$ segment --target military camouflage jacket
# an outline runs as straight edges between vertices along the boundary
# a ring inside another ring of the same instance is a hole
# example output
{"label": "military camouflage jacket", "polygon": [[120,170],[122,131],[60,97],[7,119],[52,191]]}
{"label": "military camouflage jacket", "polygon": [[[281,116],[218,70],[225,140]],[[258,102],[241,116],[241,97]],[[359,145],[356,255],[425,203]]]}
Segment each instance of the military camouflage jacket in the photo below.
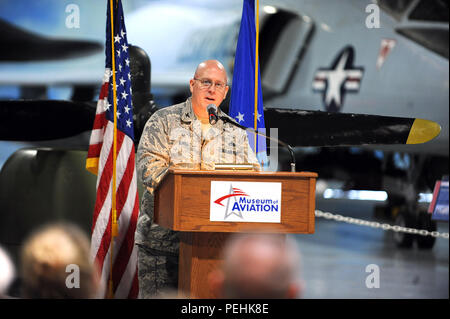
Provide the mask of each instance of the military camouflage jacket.
{"label": "military camouflage jacket", "polygon": [[[214,163],[252,163],[258,171],[260,167],[253,151],[249,145],[246,132],[230,124],[220,120],[206,131],[202,131],[202,124],[194,115],[190,97],[186,102],[161,109],[155,112],[146,123],[137,151],[137,169],[138,175],[144,187],[135,239],[136,243],[144,246],[149,250],[174,254],[178,253],[178,233],[164,228],[153,222],[153,192],[170,167],[189,169],[196,169],[209,170],[214,169]],[[227,116],[226,114],[219,110],[219,116]]]}

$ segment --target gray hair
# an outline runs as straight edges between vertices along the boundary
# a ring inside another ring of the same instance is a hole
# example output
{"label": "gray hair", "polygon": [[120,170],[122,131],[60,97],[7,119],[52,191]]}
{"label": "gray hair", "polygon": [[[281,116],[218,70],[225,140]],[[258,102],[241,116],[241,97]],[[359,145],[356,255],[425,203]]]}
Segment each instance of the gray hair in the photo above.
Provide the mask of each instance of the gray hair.
{"label": "gray hair", "polygon": [[223,268],[225,279],[224,286],[226,298],[265,298],[269,299],[280,298],[286,298],[290,286],[294,284],[300,286],[300,256],[299,249],[293,240],[283,235],[275,234],[247,234],[243,235],[238,235],[230,239],[224,250],[224,261]]}

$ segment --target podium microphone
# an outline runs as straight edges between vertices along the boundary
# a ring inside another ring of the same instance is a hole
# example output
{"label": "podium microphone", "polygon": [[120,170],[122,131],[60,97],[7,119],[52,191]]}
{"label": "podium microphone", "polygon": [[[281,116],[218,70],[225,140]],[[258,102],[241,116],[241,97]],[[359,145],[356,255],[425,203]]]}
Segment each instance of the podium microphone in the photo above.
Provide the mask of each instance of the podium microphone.
{"label": "podium microphone", "polygon": [[212,125],[216,124],[218,119],[217,110],[217,108],[215,104],[209,104],[207,107],[209,122]]}
{"label": "podium microphone", "polygon": [[[288,150],[290,154],[291,158],[291,162],[290,164],[291,168],[291,172],[295,172],[296,170],[296,165],[295,156],[291,146],[288,144],[278,139],[273,138],[255,130],[254,129],[245,127],[227,117],[221,115],[220,119],[225,122],[229,123],[246,131],[251,131],[249,132],[255,133],[266,138],[267,139],[272,140],[283,146],[285,146]],[[212,105],[215,107],[215,106],[216,105],[212,104],[208,106],[208,108]],[[210,118],[210,124],[211,122],[211,116]]]}

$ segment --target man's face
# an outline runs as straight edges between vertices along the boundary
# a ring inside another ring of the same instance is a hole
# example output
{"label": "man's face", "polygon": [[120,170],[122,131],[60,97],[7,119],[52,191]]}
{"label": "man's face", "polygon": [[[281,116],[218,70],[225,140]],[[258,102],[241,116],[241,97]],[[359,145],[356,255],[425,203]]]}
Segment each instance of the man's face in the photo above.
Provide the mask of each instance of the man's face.
{"label": "man's face", "polygon": [[221,69],[214,65],[206,66],[198,70],[194,78],[190,80],[190,90],[192,94],[192,104],[194,112],[198,118],[203,119],[208,118],[208,114],[206,109],[209,104],[214,104],[218,107],[225,98],[229,88],[226,84],[227,80],[225,70]]}

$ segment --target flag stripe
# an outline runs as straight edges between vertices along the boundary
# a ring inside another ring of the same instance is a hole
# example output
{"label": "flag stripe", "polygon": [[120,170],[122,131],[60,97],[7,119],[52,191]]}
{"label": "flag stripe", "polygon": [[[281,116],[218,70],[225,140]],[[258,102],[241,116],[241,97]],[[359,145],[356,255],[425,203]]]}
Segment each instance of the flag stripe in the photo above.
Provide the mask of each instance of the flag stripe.
{"label": "flag stripe", "polygon": [[[96,209],[94,212],[94,221],[95,227],[93,230],[93,237],[99,238],[101,234],[103,234],[108,231],[110,231],[111,224],[110,221],[112,194],[111,195],[112,183],[112,152],[111,150],[106,167],[106,172],[100,176],[105,177],[104,185],[109,185],[108,189],[102,189],[102,192],[97,191],[97,201],[103,206],[98,206],[96,201]],[[125,167],[117,167],[116,174],[116,178],[121,181],[124,174]],[[119,131],[117,133],[117,137],[118,149],[122,143],[124,136],[124,134]],[[104,259],[104,254],[105,250],[103,249],[96,253],[101,265]],[[127,147],[120,147],[118,158],[125,152],[129,151]],[[108,245],[106,239],[102,239],[100,246]],[[116,206],[118,217],[119,217],[120,212],[116,202]],[[108,224],[105,223],[105,219],[108,219]],[[101,220],[99,224],[97,224],[97,220]],[[99,210],[97,215],[97,209]],[[126,145],[128,143],[123,143]]]}
{"label": "flag stripe", "polygon": [[[93,227],[95,227],[98,217],[101,213],[106,200],[107,200],[110,193],[110,184],[112,180],[112,176],[113,156],[112,147],[108,147],[111,143],[106,143],[102,151],[104,151],[108,152],[107,162],[101,161],[106,157],[102,156],[100,157],[99,180],[99,186],[97,186],[97,197],[94,211],[93,222]],[[117,149],[119,149],[123,141],[123,135],[118,132],[117,137]],[[116,171],[117,176],[116,177],[119,181],[121,178],[120,171]],[[112,123],[108,129],[106,130],[112,130]],[[104,187],[108,185],[108,188]],[[109,140],[109,136],[107,139]],[[103,152],[101,153],[103,156]],[[108,136],[109,134],[105,135]]]}
{"label": "flag stripe", "polygon": [[88,158],[96,158],[98,163],[99,156],[95,154],[100,154],[103,143],[100,143],[96,144],[90,145],[88,153]]}
{"label": "flag stripe", "polygon": [[[128,297],[130,299],[137,299],[138,297],[139,290],[138,287],[138,274],[136,270],[133,279],[132,288],[131,286],[130,291]],[[137,249],[135,245],[134,249],[136,252],[137,255]],[[137,257],[136,258],[137,260]]]}
{"label": "flag stripe", "polygon": [[[131,269],[129,268],[130,264],[130,258],[134,248],[131,241],[129,239],[134,237],[136,227],[136,223],[133,222],[133,224],[128,226],[127,231],[124,235],[124,241],[121,247],[117,256],[115,264],[116,270],[114,279],[114,283],[118,285],[114,287],[117,291],[121,285],[119,285],[119,279],[127,276],[126,283],[132,280],[133,273],[129,272],[134,270],[133,265]],[[137,219],[137,215],[139,211],[138,202],[134,201],[134,207],[132,211],[132,215],[127,218],[132,221]]]}
{"label": "flag stripe", "polygon": [[[129,219],[132,214],[135,203],[135,199],[137,191],[137,188],[130,185],[136,184],[136,178],[129,178],[125,175],[121,182],[117,192],[119,195],[121,190],[125,194],[127,194],[126,201],[124,202],[118,199],[117,204],[117,213],[118,221],[123,227],[119,230],[119,234],[115,241],[121,246],[126,233],[126,231],[129,227]],[[130,158],[127,165],[131,168],[127,171],[130,171],[135,177],[134,170],[134,158]]]}
{"label": "flag stripe", "polygon": [[103,127],[100,129],[94,129],[91,134],[91,139],[90,143],[93,144],[102,144],[103,142]]}

